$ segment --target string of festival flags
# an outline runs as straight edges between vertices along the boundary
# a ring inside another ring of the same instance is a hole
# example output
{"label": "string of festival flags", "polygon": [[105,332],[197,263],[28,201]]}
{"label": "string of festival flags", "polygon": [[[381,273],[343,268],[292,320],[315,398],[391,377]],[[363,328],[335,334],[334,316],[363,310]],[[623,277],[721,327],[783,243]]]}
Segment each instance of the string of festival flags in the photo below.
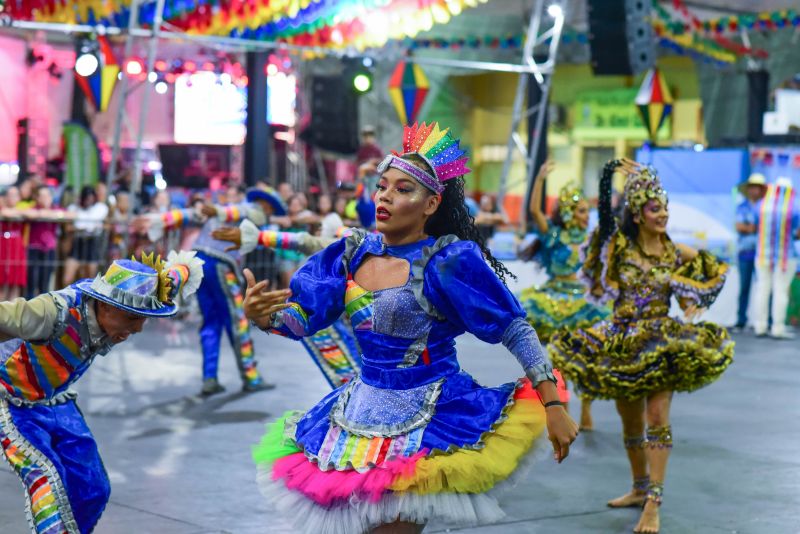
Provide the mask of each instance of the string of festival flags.
{"label": "string of festival flags", "polygon": [[[763,58],[767,52],[760,50],[753,50],[733,42],[723,35],[746,29],[762,32],[800,27],[800,14],[792,9],[787,9],[748,15],[729,16],[701,21],[691,14],[682,2],[678,1],[677,11],[690,18],[690,23],[674,20],[668,11],[655,0],[653,5],[659,19],[652,21],[659,45],[681,55],[688,55],[698,60],[708,61],[720,65],[732,64],[743,55],[755,55]],[[449,39],[439,38],[428,38],[406,39],[403,44],[411,50],[422,49],[520,49],[524,43],[524,33],[501,35],[478,36],[476,35]],[[562,34],[561,40],[562,44],[588,44],[588,33],[566,28]]]}
{"label": "string of festival flags", "polygon": [[[487,2],[487,0],[336,0],[166,0],[163,19],[173,27],[191,34],[238,37],[247,39],[284,42],[296,45],[335,48],[353,47],[360,50],[382,46],[390,39],[414,37],[438,24],[445,24],[465,10]],[[12,18],[71,24],[82,24],[127,27],[130,16],[131,0],[10,0],[8,10]],[[155,16],[155,2],[146,2],[139,7],[138,18],[140,25],[152,26]]]}
{"label": "string of festival flags", "polygon": [[[409,49],[518,49],[523,46],[524,34],[476,36],[449,39],[416,37],[438,24],[446,24],[452,17],[489,0],[339,0],[335,2],[327,0],[166,0],[163,19],[173,27],[192,34],[230,36],[256,40],[279,41],[297,45],[338,48],[353,47],[361,50],[384,45],[390,39],[402,40]],[[722,65],[729,64],[745,54],[765,58],[766,51],[747,47],[726,37],[741,30],[773,31],[800,26],[800,15],[796,10],[787,9],[751,14],[731,15],[702,21],[693,14],[682,0],[670,0],[673,10],[682,20],[675,19],[658,1],[654,0],[653,7],[657,15],[653,25],[660,45],[677,53]],[[5,12],[15,19],[124,27],[128,25],[131,0],[7,0]],[[143,26],[153,25],[155,2],[146,2],[140,7],[139,20]],[[567,29],[562,33],[562,43],[587,44],[587,33]]]}

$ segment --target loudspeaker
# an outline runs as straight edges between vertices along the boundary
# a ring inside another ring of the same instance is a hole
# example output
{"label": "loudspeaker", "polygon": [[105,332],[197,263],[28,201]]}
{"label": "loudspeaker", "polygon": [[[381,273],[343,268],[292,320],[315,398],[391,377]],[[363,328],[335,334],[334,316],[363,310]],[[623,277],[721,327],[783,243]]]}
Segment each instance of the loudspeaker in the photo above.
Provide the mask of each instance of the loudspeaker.
{"label": "loudspeaker", "polygon": [[311,100],[311,118],[309,128],[306,137],[311,144],[319,148],[345,154],[352,154],[358,151],[359,143],[358,118],[358,97],[344,75],[337,76],[316,76],[312,77]]}
{"label": "loudspeaker", "polygon": [[587,0],[589,39],[593,72],[597,75],[630,75],[637,74],[653,66],[655,62],[655,43],[649,18],[651,7],[651,0]]}
{"label": "loudspeaker", "polygon": [[763,117],[768,107],[769,78],[769,74],[766,70],[747,71],[748,88],[747,129],[747,140],[750,142],[758,142],[762,140],[763,136]]}
{"label": "loudspeaker", "polygon": [[268,51],[246,52],[246,70],[249,81],[247,95],[246,133],[244,145],[243,171],[245,182],[248,186],[254,186],[258,180],[269,180],[269,163],[272,139],[267,121],[268,91],[267,76],[264,66],[268,63],[269,55]]}

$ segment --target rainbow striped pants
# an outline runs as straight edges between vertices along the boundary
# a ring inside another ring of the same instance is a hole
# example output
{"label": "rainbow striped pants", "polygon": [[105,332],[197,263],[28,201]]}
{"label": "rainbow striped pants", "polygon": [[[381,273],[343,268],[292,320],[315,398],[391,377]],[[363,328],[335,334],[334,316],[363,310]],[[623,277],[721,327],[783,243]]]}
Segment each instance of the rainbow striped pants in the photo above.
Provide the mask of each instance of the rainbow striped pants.
{"label": "rainbow striped pants", "polygon": [[243,309],[244,288],[236,272],[226,263],[201,252],[197,256],[204,260],[204,277],[197,294],[198,301],[203,318],[200,335],[203,357],[203,379],[217,378],[219,363],[220,345],[223,333],[228,334],[242,381],[246,384],[258,384],[263,380],[256,368],[256,363],[250,331],[250,326]]}
{"label": "rainbow striped pants", "polygon": [[74,401],[70,401],[52,406],[40,405],[29,407],[19,407],[0,397],[0,445],[5,459],[19,477],[23,485],[28,519],[32,532],[39,534],[87,534],[93,530],[105,508],[110,496],[110,484],[94,439]]}

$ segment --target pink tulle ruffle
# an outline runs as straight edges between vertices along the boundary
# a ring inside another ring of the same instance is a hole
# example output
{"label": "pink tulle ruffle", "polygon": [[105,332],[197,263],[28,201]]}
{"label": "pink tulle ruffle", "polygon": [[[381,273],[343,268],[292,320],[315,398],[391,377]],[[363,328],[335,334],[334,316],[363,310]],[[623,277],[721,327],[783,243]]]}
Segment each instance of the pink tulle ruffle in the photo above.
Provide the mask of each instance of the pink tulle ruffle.
{"label": "pink tulle ruffle", "polygon": [[296,453],[276,460],[272,467],[272,480],[282,480],[288,489],[298,491],[321,506],[329,506],[337,502],[347,501],[354,495],[371,502],[377,502],[398,476],[413,476],[415,466],[418,460],[426,455],[426,451],[421,451],[413,456],[397,458],[387,461],[369,471],[360,473],[354,470],[344,471],[321,471],[316,463],[310,462],[303,453]]}

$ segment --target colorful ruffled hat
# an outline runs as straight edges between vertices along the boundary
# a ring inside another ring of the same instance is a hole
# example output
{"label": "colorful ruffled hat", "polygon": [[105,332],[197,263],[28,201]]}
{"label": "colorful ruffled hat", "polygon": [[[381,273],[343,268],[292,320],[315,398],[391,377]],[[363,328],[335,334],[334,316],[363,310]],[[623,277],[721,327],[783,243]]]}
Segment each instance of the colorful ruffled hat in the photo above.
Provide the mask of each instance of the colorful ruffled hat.
{"label": "colorful ruffled hat", "polygon": [[262,200],[268,202],[273,208],[274,215],[281,216],[286,215],[288,210],[286,205],[276,190],[268,186],[263,186],[261,187],[254,187],[249,189],[246,194],[246,201],[251,202]]}
{"label": "colorful ruffled hat", "polygon": [[[424,186],[436,193],[440,194],[445,190],[445,181],[465,175],[471,172],[466,166],[468,159],[460,148],[460,140],[453,137],[448,129],[441,130],[437,122],[427,125],[424,121],[421,125],[405,126],[404,131],[403,153],[399,154],[395,151],[384,159],[378,167],[380,175],[390,168],[395,168],[413,177]],[[422,158],[434,171],[433,175],[401,158],[412,153]]]}
{"label": "colorful ruffled hat", "polygon": [[162,261],[160,256],[143,254],[141,260],[115,260],[103,275],[98,274],[95,279],[87,279],[77,282],[78,288],[86,295],[128,312],[147,317],[169,317],[177,314],[178,306],[175,302],[178,296],[185,298],[194,293],[199,287],[203,277],[203,261],[195,257],[195,251],[170,251],[166,262]]}

